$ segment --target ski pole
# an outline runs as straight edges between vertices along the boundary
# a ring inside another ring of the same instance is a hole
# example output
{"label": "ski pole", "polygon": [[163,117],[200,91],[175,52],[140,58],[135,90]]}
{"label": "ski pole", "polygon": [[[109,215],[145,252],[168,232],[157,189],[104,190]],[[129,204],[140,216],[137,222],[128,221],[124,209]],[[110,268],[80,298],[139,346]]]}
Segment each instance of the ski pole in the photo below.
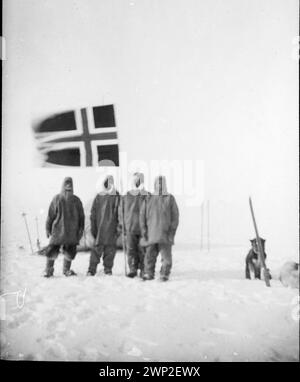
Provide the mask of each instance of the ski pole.
{"label": "ski pole", "polygon": [[28,238],[32,254],[34,254],[32,244],[29,230],[26,217],[26,213],[24,212],[23,211],[22,215],[24,219],[25,224],[28,236]]}
{"label": "ski pole", "polygon": [[267,287],[270,287],[270,276],[269,271],[266,266],[265,262],[264,253],[262,246],[260,237],[258,231],[254,214],[254,212],[251,197],[249,197],[249,201],[251,213],[255,231],[256,237],[256,239],[258,246],[260,261],[262,265],[264,272],[263,271],[264,275],[265,282]]}
{"label": "ski pole", "polygon": [[37,247],[39,251],[41,249],[39,237],[39,232],[38,221],[38,217],[36,217],[35,220],[36,220],[36,224],[37,238]]}
{"label": "ski pole", "polygon": [[125,277],[127,274],[127,250],[125,234],[125,227],[124,210],[124,196],[121,196],[121,203],[122,221],[122,242],[124,255],[125,271]]}
{"label": "ski pole", "polygon": [[127,276],[127,250],[125,234],[125,227],[124,208],[124,201],[125,199],[123,194],[124,192],[122,178],[122,174],[120,178],[121,194],[120,198],[121,216],[121,226],[122,224],[121,230],[122,240],[122,244],[124,255],[124,266],[125,276]]}

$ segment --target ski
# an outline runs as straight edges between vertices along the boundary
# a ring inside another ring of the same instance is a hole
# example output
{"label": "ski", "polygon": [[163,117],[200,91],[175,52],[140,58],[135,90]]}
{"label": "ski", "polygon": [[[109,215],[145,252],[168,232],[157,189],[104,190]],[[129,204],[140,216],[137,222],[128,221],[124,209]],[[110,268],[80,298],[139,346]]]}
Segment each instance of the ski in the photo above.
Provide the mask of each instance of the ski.
{"label": "ski", "polygon": [[258,230],[254,214],[254,212],[251,197],[249,197],[249,201],[251,214],[254,226],[256,237],[257,242],[258,246],[258,250],[260,259],[263,269],[263,273],[265,282],[267,287],[270,287],[270,276],[268,268],[266,266],[264,255],[264,253],[261,242],[258,232]]}

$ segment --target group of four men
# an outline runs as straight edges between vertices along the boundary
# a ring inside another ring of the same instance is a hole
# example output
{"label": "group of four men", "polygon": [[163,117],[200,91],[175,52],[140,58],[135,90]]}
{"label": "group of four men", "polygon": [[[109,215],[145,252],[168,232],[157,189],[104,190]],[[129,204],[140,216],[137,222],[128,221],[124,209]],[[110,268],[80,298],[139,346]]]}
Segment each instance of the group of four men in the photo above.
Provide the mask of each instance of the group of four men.
{"label": "group of four men", "polygon": [[[114,178],[110,175],[105,178],[102,189],[96,196],[93,202],[90,215],[91,231],[94,241],[91,252],[87,276],[94,276],[97,271],[97,266],[102,258],[105,274],[111,275],[117,247],[117,238],[122,233],[124,239],[123,243],[126,249],[129,268],[127,276],[132,278],[138,275],[144,280],[150,280],[154,278],[157,255],[161,254],[162,264],[160,272],[160,278],[163,282],[168,280],[172,265],[172,247],[179,220],[179,213],[177,204],[173,195],[167,192],[165,176],[158,176],[155,180],[154,193],[150,194],[144,187],[144,175],[138,172],[133,175],[133,189],[123,196],[115,189]],[[53,276],[54,270],[54,263],[62,246],[64,254],[63,271],[65,276],[77,275],[71,268],[71,263],[76,255],[77,246],[84,232],[84,211],[81,201],[73,192],[73,179],[67,176],[64,180],[61,193],[55,196],[50,205],[46,225],[46,233],[50,240],[46,252],[47,261],[44,276],[49,277]]]}

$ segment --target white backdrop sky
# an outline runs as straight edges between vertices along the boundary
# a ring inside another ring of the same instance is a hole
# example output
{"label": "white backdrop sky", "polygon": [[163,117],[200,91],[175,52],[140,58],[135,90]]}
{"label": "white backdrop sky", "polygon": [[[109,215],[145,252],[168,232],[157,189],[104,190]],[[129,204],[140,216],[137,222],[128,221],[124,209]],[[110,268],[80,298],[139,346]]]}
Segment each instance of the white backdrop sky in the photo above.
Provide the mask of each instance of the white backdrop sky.
{"label": "white backdrop sky", "polygon": [[[6,60],[3,64],[3,137],[2,150],[3,168],[2,187],[3,225],[2,240],[10,237],[25,240],[20,215],[23,210],[28,211],[30,220],[42,210],[47,210],[50,199],[60,188],[62,178],[70,173],[74,178],[76,193],[85,201],[94,196],[97,175],[93,169],[69,171],[37,168],[35,147],[31,129],[33,120],[57,112],[86,106],[115,103],[121,150],[127,152],[128,160],[175,159],[198,159],[204,162],[204,192],[211,205],[211,241],[216,244],[247,244],[247,240],[254,235],[248,205],[248,195],[252,195],[261,235],[267,239],[267,251],[285,257],[296,257],[298,241],[298,63],[295,57],[295,39],[298,33],[298,0],[43,0],[5,0],[4,5],[4,35],[6,39]],[[187,207],[183,196],[179,198],[181,216],[178,238],[179,243],[200,243],[200,207]],[[43,225],[44,214],[40,218]]]}

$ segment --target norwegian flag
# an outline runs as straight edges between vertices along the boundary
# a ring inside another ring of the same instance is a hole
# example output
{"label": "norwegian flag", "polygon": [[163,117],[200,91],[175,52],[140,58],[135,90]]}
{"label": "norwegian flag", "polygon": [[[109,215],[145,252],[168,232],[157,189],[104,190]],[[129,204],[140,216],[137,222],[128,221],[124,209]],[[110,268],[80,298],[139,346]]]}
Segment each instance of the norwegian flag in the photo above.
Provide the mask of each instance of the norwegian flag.
{"label": "norwegian flag", "polygon": [[37,147],[43,156],[44,160],[43,166],[48,167],[75,166],[79,167],[100,166],[119,166],[119,151],[114,109],[114,105],[105,105],[73,110],[55,115],[42,121],[35,129],[35,137],[37,141]]}

